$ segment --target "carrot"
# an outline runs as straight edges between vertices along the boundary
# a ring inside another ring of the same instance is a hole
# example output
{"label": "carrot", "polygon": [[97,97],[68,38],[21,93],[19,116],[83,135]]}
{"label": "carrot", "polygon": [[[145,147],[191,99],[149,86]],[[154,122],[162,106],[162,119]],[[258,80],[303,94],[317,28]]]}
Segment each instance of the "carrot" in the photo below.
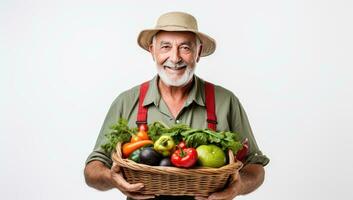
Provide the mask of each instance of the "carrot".
{"label": "carrot", "polygon": [[134,143],[128,142],[130,143],[125,143],[122,148],[122,152],[124,157],[126,158],[129,157],[130,154],[134,151],[148,144],[153,144],[153,141],[149,140],[139,140],[141,141],[132,142]]}

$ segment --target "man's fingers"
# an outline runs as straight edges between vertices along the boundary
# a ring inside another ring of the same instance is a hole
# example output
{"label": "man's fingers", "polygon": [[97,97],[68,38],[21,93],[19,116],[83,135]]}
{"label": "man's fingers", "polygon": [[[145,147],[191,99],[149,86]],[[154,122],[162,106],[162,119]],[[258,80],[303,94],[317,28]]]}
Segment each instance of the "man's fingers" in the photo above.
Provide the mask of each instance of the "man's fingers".
{"label": "man's fingers", "polygon": [[116,163],[114,161],[112,168],[111,166],[111,170],[117,173],[120,172],[120,166]]}
{"label": "man's fingers", "polygon": [[141,183],[131,184],[126,181],[123,177],[122,173],[118,164],[117,163],[113,163],[113,165],[111,169],[112,171],[112,177],[115,182],[115,183],[118,187],[120,189],[131,192],[137,191],[144,187],[145,186]]}
{"label": "man's fingers", "polygon": [[143,183],[139,183],[133,184],[128,183],[124,178],[119,166],[115,163],[113,163],[113,165],[111,169],[112,179],[114,180],[116,187],[118,187],[125,195],[134,199],[151,199],[155,197],[154,195],[146,195],[138,193],[138,191],[142,189],[144,187]]}
{"label": "man's fingers", "polygon": [[119,173],[114,173],[113,172],[112,177],[115,182],[115,183],[118,187],[120,189],[131,192],[138,191],[144,187],[143,183],[139,183],[133,184],[128,183],[123,177],[122,173],[121,172]]}

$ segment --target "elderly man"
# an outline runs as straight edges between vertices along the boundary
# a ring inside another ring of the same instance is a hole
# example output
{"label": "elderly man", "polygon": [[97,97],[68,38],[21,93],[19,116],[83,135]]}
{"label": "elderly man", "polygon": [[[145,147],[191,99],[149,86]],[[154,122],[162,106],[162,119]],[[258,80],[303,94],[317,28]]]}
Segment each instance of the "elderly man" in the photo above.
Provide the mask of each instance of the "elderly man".
{"label": "elderly man", "polygon": [[[106,141],[105,135],[112,124],[116,123],[119,118],[128,119],[130,126],[134,126],[138,116],[139,102],[148,110],[147,122],[162,121],[169,125],[184,123],[194,128],[215,128],[223,131],[228,130],[240,133],[241,137],[247,140],[249,148],[243,160],[245,164],[236,180],[228,184],[226,188],[207,197],[177,196],[176,199],[232,199],[239,195],[250,193],[260,186],[264,180],[264,166],[269,162],[268,158],[262,154],[257,145],[245,112],[237,97],[231,92],[221,87],[205,82],[194,74],[196,64],[201,57],[211,55],[215,49],[215,41],[207,35],[198,31],[197,22],[195,18],[189,14],[180,12],[171,12],[163,15],[157,20],[157,26],[153,29],[148,29],[141,32],[138,38],[138,43],[141,47],[150,52],[156,64],[158,74],[151,81],[147,82],[148,88],[142,101],[140,97],[140,86],[135,87],[120,94],[113,103],[106,117],[93,151],[87,159],[84,173],[88,185],[99,190],[108,190],[116,187],[129,198],[138,199],[171,199],[176,197],[166,196],[143,195],[138,191],[143,187],[143,183],[129,184],[123,177],[117,165],[113,165],[110,156],[105,154],[101,147]],[[210,117],[205,94],[210,93],[214,100],[215,113]]]}

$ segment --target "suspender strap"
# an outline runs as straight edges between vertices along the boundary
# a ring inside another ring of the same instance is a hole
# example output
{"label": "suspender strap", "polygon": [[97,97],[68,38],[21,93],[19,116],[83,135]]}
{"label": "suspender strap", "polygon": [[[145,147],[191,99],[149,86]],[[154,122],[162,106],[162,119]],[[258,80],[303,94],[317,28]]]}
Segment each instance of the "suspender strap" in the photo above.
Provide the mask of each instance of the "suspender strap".
{"label": "suspender strap", "polygon": [[207,117],[208,128],[211,130],[212,130],[216,131],[217,127],[217,119],[215,111],[215,98],[214,85],[211,83],[205,81],[205,101],[206,105]]}
{"label": "suspender strap", "polygon": [[140,86],[139,100],[138,111],[136,124],[139,126],[141,124],[147,124],[147,118],[148,108],[143,106],[143,103],[149,87],[149,81],[148,81],[144,83]]}

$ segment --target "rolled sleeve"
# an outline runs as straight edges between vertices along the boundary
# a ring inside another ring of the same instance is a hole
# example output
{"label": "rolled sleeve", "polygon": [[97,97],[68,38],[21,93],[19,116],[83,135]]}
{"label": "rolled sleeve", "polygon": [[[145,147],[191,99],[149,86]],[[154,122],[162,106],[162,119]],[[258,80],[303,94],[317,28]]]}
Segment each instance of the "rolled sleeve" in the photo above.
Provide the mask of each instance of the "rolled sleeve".
{"label": "rolled sleeve", "polygon": [[242,140],[248,139],[248,145],[249,147],[248,152],[245,158],[245,164],[260,164],[264,166],[268,164],[270,160],[269,159],[269,158],[262,153],[259,148],[256,141],[253,133],[246,113],[243,107],[238,99],[234,96],[233,100],[232,101],[232,117],[233,125],[232,130],[239,133],[241,137]]}
{"label": "rolled sleeve", "polygon": [[244,164],[261,164],[262,166],[266,166],[269,162],[270,161],[268,157],[264,155],[263,155],[261,151],[256,151],[258,152],[255,152],[248,154],[245,160]]}
{"label": "rolled sleeve", "polygon": [[87,165],[90,162],[96,160],[103,162],[106,166],[110,168],[112,165],[111,155],[108,155],[101,146],[107,143],[107,139],[106,134],[110,132],[110,127],[118,121],[120,117],[120,110],[121,110],[119,106],[121,106],[119,98],[119,96],[112,104],[106,116],[102,126],[94,148],[92,152],[91,152],[86,160],[85,164]]}
{"label": "rolled sleeve", "polygon": [[109,168],[111,168],[112,164],[112,161],[110,157],[105,154],[105,153],[101,151],[96,151],[96,150],[94,151],[90,154],[86,160],[85,164],[87,165],[89,162],[97,160],[97,161],[101,161],[103,163]]}

